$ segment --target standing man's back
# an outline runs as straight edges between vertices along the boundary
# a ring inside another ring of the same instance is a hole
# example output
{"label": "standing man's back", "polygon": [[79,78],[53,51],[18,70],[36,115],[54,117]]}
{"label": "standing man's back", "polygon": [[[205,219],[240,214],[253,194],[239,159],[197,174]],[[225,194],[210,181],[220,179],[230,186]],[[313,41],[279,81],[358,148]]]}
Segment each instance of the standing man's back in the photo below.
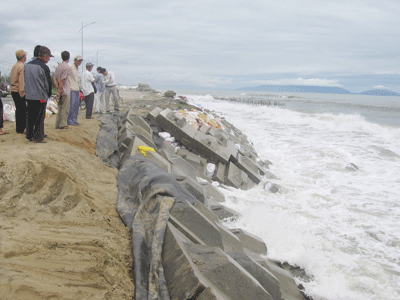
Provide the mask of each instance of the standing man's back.
{"label": "standing man's back", "polygon": [[49,62],[51,57],[54,57],[51,52],[47,47],[41,46],[38,57],[25,65],[24,72],[24,78],[26,98],[28,105],[28,117],[26,133],[26,138],[37,143],[45,143],[44,136],[45,138],[44,129],[44,121],[47,101],[52,92],[52,83],[49,66],[45,65]]}
{"label": "standing man's back", "polygon": [[68,64],[70,58],[70,54],[68,51],[64,51],[60,54],[63,61],[62,63],[58,65],[55,72],[54,81],[57,87],[57,92],[56,99],[58,99],[58,104],[59,112],[58,112],[55,125],[56,129],[68,129],[67,120],[70,108],[70,79],[69,81],[70,68]]}

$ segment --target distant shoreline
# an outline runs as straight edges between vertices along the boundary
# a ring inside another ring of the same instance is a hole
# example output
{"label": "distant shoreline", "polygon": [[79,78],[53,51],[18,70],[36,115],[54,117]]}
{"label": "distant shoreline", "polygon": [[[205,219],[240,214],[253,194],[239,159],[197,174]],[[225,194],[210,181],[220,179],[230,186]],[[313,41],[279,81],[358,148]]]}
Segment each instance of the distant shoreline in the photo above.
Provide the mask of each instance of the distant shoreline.
{"label": "distant shoreline", "polygon": [[237,89],[239,91],[252,91],[275,92],[286,92],[309,93],[316,93],[339,94],[363,95],[384,96],[400,96],[400,94],[396,92],[390,91],[389,90],[379,89],[364,91],[360,93],[353,93],[345,89],[337,87],[332,87],[310,86],[296,86],[292,85],[288,86],[284,85],[260,85],[262,86],[250,87],[245,87]]}

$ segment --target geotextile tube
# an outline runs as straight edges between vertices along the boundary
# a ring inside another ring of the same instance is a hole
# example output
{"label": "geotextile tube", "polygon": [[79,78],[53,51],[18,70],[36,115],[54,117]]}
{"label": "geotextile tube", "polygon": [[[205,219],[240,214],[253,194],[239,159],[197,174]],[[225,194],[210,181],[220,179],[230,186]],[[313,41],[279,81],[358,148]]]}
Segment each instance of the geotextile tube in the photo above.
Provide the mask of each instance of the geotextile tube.
{"label": "geotextile tube", "polygon": [[98,135],[96,145],[96,154],[103,162],[109,166],[113,167],[118,168],[120,160],[120,155],[117,140],[118,131],[117,124],[119,118],[118,115],[107,115],[105,114],[98,117],[98,120],[101,121],[101,128]]}
{"label": "geotextile tube", "polygon": [[136,299],[169,299],[161,258],[166,226],[169,218],[169,214],[172,207],[186,206],[194,203],[196,199],[168,173],[152,161],[139,154],[126,160],[120,170],[117,177],[119,193],[117,207],[118,212],[125,225],[132,229],[132,243],[136,291]]}

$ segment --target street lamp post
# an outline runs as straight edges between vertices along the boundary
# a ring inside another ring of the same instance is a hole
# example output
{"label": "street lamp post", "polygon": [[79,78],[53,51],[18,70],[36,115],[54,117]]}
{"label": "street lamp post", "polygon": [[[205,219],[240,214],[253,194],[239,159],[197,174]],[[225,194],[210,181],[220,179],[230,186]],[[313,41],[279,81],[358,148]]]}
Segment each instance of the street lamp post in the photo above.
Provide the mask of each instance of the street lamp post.
{"label": "street lamp post", "polygon": [[[81,37],[82,53],[82,59],[83,57],[83,28],[84,28],[97,22],[98,21],[93,21],[95,22],[92,22],[88,24],[87,24],[84,26],[82,21],[82,26],[80,30],[77,32],[81,32]],[[82,70],[83,73],[83,66],[81,70]]]}

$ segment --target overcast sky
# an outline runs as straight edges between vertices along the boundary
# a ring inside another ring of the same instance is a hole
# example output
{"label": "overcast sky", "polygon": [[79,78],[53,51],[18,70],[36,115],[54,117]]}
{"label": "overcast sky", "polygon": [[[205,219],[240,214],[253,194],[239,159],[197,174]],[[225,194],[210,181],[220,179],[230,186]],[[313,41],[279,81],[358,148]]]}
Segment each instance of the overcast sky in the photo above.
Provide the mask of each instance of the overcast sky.
{"label": "overcast sky", "polygon": [[88,0],[48,1],[14,0],[1,7],[0,16],[1,41],[0,46],[0,69],[3,73],[9,73],[15,61],[15,51],[20,48],[28,52],[28,59],[32,57],[35,44],[48,46],[54,55],[49,64],[51,69],[61,61],[60,53],[67,49],[73,56],[82,54],[82,36],[80,31],[83,21],[83,55],[85,62],[92,62],[115,72],[117,83],[128,85],[147,83],[155,89],[201,88],[208,89],[229,89],[266,84],[337,86],[356,92],[376,88],[386,88],[400,93],[400,0],[363,1],[343,0],[276,1],[260,0],[195,0],[92,1]]}

